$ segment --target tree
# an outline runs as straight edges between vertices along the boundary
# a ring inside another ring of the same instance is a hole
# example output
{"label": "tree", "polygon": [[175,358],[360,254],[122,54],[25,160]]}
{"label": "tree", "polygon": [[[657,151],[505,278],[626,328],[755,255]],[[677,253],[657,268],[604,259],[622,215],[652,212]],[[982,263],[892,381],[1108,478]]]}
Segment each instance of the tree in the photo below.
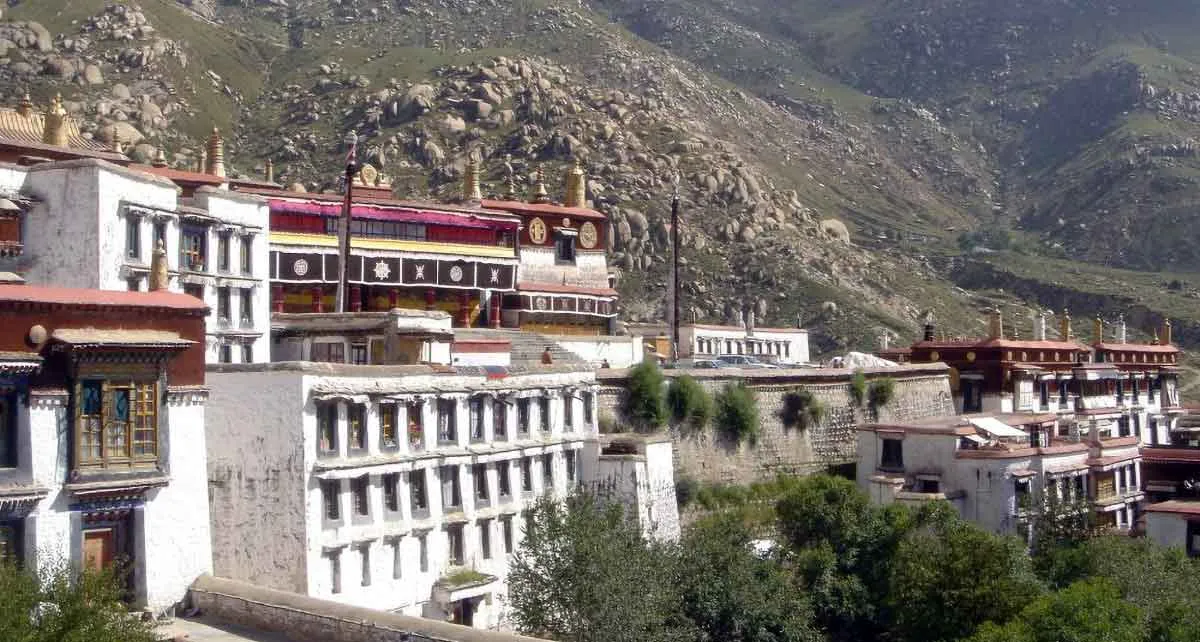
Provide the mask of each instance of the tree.
{"label": "tree", "polygon": [[643,361],[630,371],[628,382],[628,393],[625,406],[626,415],[639,431],[653,431],[667,423],[668,415],[663,393],[664,379],[661,371],[653,361]]}
{"label": "tree", "polygon": [[1083,545],[1097,534],[1094,516],[1085,496],[1073,501],[1060,499],[1058,493],[1050,492],[1032,503],[1039,508],[1032,520],[1032,554],[1035,572],[1052,587],[1061,588],[1087,576],[1089,561]]}
{"label": "tree", "polygon": [[788,544],[800,582],[809,593],[817,622],[834,642],[879,639],[886,629],[887,615],[881,608],[887,596],[890,561],[901,538],[914,525],[911,512],[900,506],[877,507],[849,480],[822,475],[815,475],[803,479],[776,503],[779,530]]}
{"label": "tree", "polygon": [[18,642],[152,642],[158,640],[153,624],[131,615],[122,601],[124,590],[117,578],[120,568],[100,573],[90,571],[76,572],[64,564],[52,565],[39,571],[27,570],[8,564],[0,564],[0,640]]}
{"label": "tree", "polygon": [[1149,541],[1114,535],[1107,535],[1090,539],[1079,547],[1079,557],[1087,562],[1084,572],[1088,577],[1103,578],[1116,587],[1123,599],[1139,607],[1143,613],[1151,642],[1183,640],[1200,640],[1200,597],[1194,588],[1200,585],[1200,566],[1178,549],[1161,547]]}
{"label": "tree", "polygon": [[1138,607],[1123,600],[1118,589],[1102,577],[1073,584],[1064,590],[1047,594],[1027,605],[1013,620],[1001,625],[991,622],[981,627],[969,642],[1140,642],[1145,639],[1141,612]]}
{"label": "tree", "polygon": [[679,577],[682,582],[683,613],[695,626],[700,642],[816,642],[823,639],[813,626],[811,607],[803,595],[794,589],[789,572],[777,560],[760,558],[751,548],[751,533],[736,517],[722,516],[707,521],[689,531],[682,544]]}
{"label": "tree", "polygon": [[716,419],[719,430],[731,442],[737,444],[748,442],[752,445],[756,445],[759,429],[759,417],[756,397],[751,389],[740,383],[734,384],[727,384],[716,397]]}
{"label": "tree", "polygon": [[528,634],[568,642],[640,642],[644,640],[690,640],[692,631],[681,616],[672,552],[644,539],[636,520],[626,515],[620,504],[605,504],[593,495],[580,492],[562,501],[543,498],[529,510],[524,538],[514,558],[508,579],[511,614],[517,628]]}
{"label": "tree", "polygon": [[667,403],[675,423],[683,431],[698,431],[703,429],[708,423],[713,413],[713,399],[693,377],[686,375],[673,378],[669,386],[667,394]]}
{"label": "tree", "polygon": [[894,615],[893,629],[898,639],[914,642],[954,641],[971,635],[985,621],[1005,622],[1043,591],[1022,542],[1016,538],[992,534],[962,519],[949,503],[939,502],[923,506],[917,520],[921,526],[907,533],[897,549],[891,565],[891,578],[887,601]]}

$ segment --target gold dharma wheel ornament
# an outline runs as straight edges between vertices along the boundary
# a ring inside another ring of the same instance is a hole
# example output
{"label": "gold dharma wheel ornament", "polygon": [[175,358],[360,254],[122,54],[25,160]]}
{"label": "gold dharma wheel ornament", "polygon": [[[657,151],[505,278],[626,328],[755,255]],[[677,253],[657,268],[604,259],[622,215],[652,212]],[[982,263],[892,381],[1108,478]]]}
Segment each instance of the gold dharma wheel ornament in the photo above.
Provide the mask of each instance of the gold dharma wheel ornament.
{"label": "gold dharma wheel ornament", "polygon": [[373,166],[369,164],[364,164],[360,171],[360,176],[364,185],[372,186],[376,184],[378,177],[378,170]]}
{"label": "gold dharma wheel ornament", "polygon": [[579,230],[579,236],[581,245],[586,249],[592,249],[597,245],[598,237],[597,229],[593,223],[589,222],[584,222]]}
{"label": "gold dharma wheel ornament", "polygon": [[541,218],[534,217],[529,224],[529,236],[531,241],[536,244],[542,244],[546,241],[547,235],[547,229],[545,224]]}

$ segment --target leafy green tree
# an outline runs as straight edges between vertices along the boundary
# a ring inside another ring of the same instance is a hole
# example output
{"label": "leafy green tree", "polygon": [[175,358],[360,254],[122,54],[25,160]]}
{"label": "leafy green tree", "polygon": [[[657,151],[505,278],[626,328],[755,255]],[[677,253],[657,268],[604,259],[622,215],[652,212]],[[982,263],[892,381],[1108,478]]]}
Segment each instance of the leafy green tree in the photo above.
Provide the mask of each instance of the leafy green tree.
{"label": "leafy green tree", "polygon": [[692,376],[684,375],[672,379],[667,392],[667,402],[672,418],[677,426],[685,432],[702,430],[708,423],[714,411],[712,398]]}
{"label": "leafy green tree", "polygon": [[1200,596],[1195,589],[1200,583],[1200,564],[1188,558],[1178,549],[1161,547],[1150,541],[1114,535],[1106,535],[1089,540],[1079,547],[1079,557],[1085,561],[1085,576],[1106,579],[1118,589],[1122,597],[1142,610],[1151,642],[1183,640],[1200,640]]}
{"label": "leafy green tree", "polygon": [[577,493],[562,502],[544,498],[530,509],[525,536],[513,560],[508,579],[511,614],[517,629],[529,634],[567,642],[641,642],[647,640],[692,640],[692,629],[682,616],[672,551],[644,539],[637,521],[626,515],[620,504],[607,504],[589,493]]}
{"label": "leafy green tree", "polygon": [[990,622],[980,627],[969,642],[1140,642],[1145,639],[1141,611],[1137,606],[1123,600],[1119,590],[1105,579],[1097,578],[1073,584],[1065,589],[1047,594],[1034,601],[1022,610],[1018,616],[1002,625]]}
{"label": "leafy green tree", "polygon": [[102,573],[74,571],[64,564],[50,566],[39,571],[27,570],[8,564],[0,564],[0,640],[7,642],[154,642],[159,639],[154,630],[154,625],[130,614],[123,602],[124,590],[117,578],[119,569]]}
{"label": "leafy green tree", "polygon": [[810,595],[817,622],[835,642],[879,639],[886,631],[887,615],[884,606],[889,586],[890,561],[903,535],[913,527],[913,514],[900,506],[877,507],[849,480],[823,475],[816,475],[803,479],[776,503],[779,530],[789,547],[799,580]]}
{"label": "leafy green tree", "polygon": [[696,640],[702,642],[816,642],[823,638],[814,627],[811,608],[804,596],[791,584],[791,574],[776,560],[759,558],[751,547],[751,533],[737,517],[721,516],[691,529],[682,542],[679,576],[682,582],[683,614],[693,622],[698,634]]}
{"label": "leafy green tree", "polygon": [[921,526],[908,532],[897,548],[891,566],[891,584],[886,601],[894,615],[893,630],[898,639],[914,642],[954,641],[969,636],[985,621],[1005,622],[1042,592],[1023,543],[1017,538],[992,534],[962,519],[949,503],[937,502],[922,507],[918,520]]}
{"label": "leafy green tree", "polygon": [[1032,554],[1035,572],[1052,587],[1061,588],[1087,576],[1089,561],[1083,545],[1097,535],[1094,513],[1084,497],[1073,501],[1060,499],[1056,493],[1049,493],[1031,503],[1038,508],[1032,522]]}
{"label": "leafy green tree", "polygon": [[757,443],[759,428],[759,417],[756,397],[753,391],[742,383],[726,385],[716,397],[716,420],[718,428],[731,442],[739,444],[747,442],[753,446]]}
{"label": "leafy green tree", "polygon": [[628,396],[626,397],[625,410],[627,416],[639,431],[654,431],[666,424],[668,420],[668,411],[664,398],[664,377],[657,364],[650,359],[639,364],[630,371],[628,382]]}
{"label": "leafy green tree", "polygon": [[861,408],[866,401],[867,397],[868,385],[866,377],[862,369],[858,368],[853,373],[850,385],[850,395],[854,405]]}

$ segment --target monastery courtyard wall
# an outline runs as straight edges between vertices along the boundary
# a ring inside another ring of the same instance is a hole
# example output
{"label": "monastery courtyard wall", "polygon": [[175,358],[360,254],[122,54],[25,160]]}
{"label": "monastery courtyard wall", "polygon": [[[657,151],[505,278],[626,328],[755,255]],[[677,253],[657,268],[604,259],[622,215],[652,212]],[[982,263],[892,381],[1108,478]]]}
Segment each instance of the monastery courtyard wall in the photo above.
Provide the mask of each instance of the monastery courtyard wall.
{"label": "monastery courtyard wall", "polygon": [[[767,370],[730,370],[663,370],[668,379],[686,374],[692,376],[714,397],[726,385],[742,381],[756,393],[761,429],[755,446],[744,444],[736,448],[722,440],[712,425],[697,434],[684,436],[672,430],[676,479],[689,478],[699,481],[743,484],[771,478],[779,474],[810,474],[834,465],[853,463],[856,458],[857,437],[855,429],[859,424],[876,422],[869,409],[856,407],[852,402],[850,382],[854,371],[843,369]],[[863,369],[868,381],[891,377],[895,383],[893,399],[878,413],[878,422],[900,422],[954,414],[947,367],[940,363],[883,368]],[[808,390],[825,405],[825,416],[819,425],[806,428],[784,426],[781,416],[785,394],[800,390]],[[597,375],[602,385],[598,401],[602,430],[610,419],[621,423],[628,370],[600,370]]]}

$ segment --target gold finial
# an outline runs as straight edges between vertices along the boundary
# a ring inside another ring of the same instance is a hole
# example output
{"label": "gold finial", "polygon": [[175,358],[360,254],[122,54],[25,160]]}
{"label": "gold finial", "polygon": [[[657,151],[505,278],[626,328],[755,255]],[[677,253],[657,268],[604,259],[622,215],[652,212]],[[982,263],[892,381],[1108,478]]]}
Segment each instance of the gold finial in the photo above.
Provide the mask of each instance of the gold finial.
{"label": "gold finial", "polygon": [[516,180],[514,174],[510,172],[507,177],[507,188],[505,196],[507,200],[518,200],[518,192]]}
{"label": "gold finial", "polygon": [[224,145],[218,128],[214,127],[212,134],[208,140],[207,149],[208,155],[206,167],[206,173],[214,176],[225,177],[226,173],[224,161]]}
{"label": "gold finial", "polygon": [[1093,326],[1094,342],[1098,344],[1104,342],[1104,324],[1101,318],[1098,316],[1093,319]]}
{"label": "gold finial", "polygon": [[61,94],[56,94],[45,117],[43,132],[43,143],[63,147],[68,146],[67,114],[62,102]]}
{"label": "gold finial", "polygon": [[1152,345],[1160,345],[1160,338],[1158,330],[1154,328],[1153,333]]}
{"label": "gold finial", "polygon": [[152,163],[153,167],[167,167],[168,163],[166,155],[164,149],[160,147],[157,151]]}
{"label": "gold finial", "polygon": [[586,177],[580,160],[577,157],[572,167],[568,172],[566,184],[566,192],[564,203],[565,207],[574,207],[579,208],[586,207]]}
{"label": "gold finial", "polygon": [[17,107],[17,113],[24,117],[28,117],[33,112],[33,103],[29,93],[25,92]]}
{"label": "gold finial", "polygon": [[1172,333],[1172,325],[1170,319],[1164,319],[1163,328],[1161,340],[1164,345],[1171,345],[1173,340]]}
{"label": "gold finial", "polygon": [[1060,341],[1070,341],[1072,338],[1071,318],[1068,310],[1064,308],[1063,314],[1060,320]]}
{"label": "gold finial", "polygon": [[539,165],[536,171],[536,175],[532,198],[532,203],[545,203],[549,202],[549,196],[544,181],[544,169]]}
{"label": "gold finial", "polygon": [[153,253],[151,268],[149,279],[149,291],[162,291],[167,289],[169,284],[169,276],[165,250],[162,239],[159,239]]}
{"label": "gold finial", "polygon": [[112,151],[119,154],[124,152],[121,144],[119,130],[114,122],[110,127],[110,131],[112,146]]}
{"label": "gold finial", "polygon": [[274,165],[272,160],[269,157],[265,162],[265,167],[264,169],[266,182],[270,183],[274,183]]}
{"label": "gold finial", "polygon": [[463,195],[464,202],[473,203],[478,203],[482,201],[482,195],[479,177],[479,168],[473,154],[469,154],[468,161],[464,176]]}

